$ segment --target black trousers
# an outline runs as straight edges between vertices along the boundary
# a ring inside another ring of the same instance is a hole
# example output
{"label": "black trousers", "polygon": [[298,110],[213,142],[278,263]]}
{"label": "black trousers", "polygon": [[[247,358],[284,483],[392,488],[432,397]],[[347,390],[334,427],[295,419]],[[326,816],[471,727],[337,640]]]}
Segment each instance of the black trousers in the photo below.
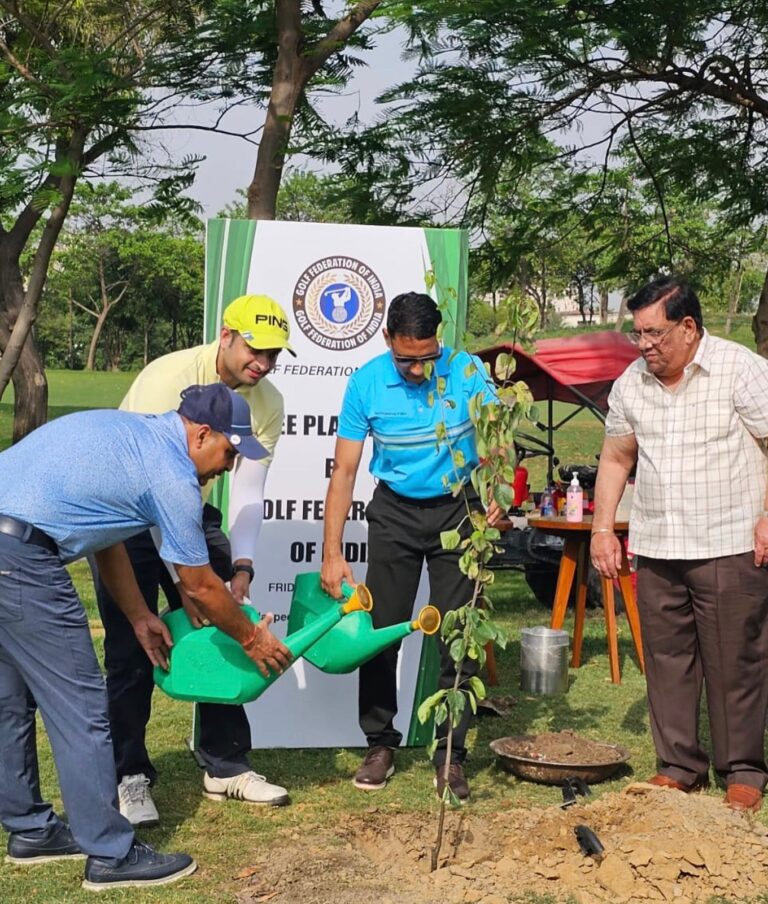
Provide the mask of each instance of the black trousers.
{"label": "black trousers", "polygon": [[[472,598],[473,583],[458,570],[458,550],[443,550],[440,540],[441,531],[455,529],[467,511],[464,502],[448,496],[433,500],[405,499],[380,482],[366,510],[368,525],[368,566],[366,582],[373,596],[374,606],[371,615],[376,629],[411,619],[423,564],[426,559],[430,586],[430,602],[443,613],[468,603]],[[403,735],[394,728],[393,720],[397,712],[396,671],[399,644],[389,648],[362,666],[359,671],[359,724],[370,746],[399,746]],[[471,709],[467,701],[460,724],[454,729],[451,760],[462,763],[466,755],[465,737],[471,721]],[[439,689],[452,687],[456,675],[454,663],[442,641],[438,639],[440,654]],[[445,762],[448,721],[436,727],[438,743],[433,763],[438,767]],[[462,670],[462,679],[468,678],[477,673],[477,662],[467,659]]]}
{"label": "black trousers", "polygon": [[755,566],[751,552],[702,560],[664,560],[641,557],[638,562],[638,606],[641,622],[651,728],[662,774],[689,785],[709,772],[709,757],[701,745],[699,735],[699,711],[703,683],[706,687],[714,770],[726,784],[740,783],[764,790],[768,777],[764,753],[764,730],[768,697],[768,572]]}
{"label": "black trousers", "polygon": [[[127,775],[143,773],[154,783],[157,775],[146,748],[146,729],[151,713],[151,699],[154,686],[151,663],[136,639],[130,624],[99,579],[94,567],[98,606],[105,629],[105,656],[109,716],[118,780]],[[199,704],[200,724],[200,754],[210,775],[220,778],[232,777],[250,769],[247,756],[251,748],[250,727],[242,705]],[[180,598],[148,530],[131,538],[125,543],[139,587],[149,608],[157,614],[159,588],[163,589],[172,610],[182,607]],[[229,542],[221,528],[222,514],[213,506],[205,505],[203,523],[212,568],[221,579],[227,581],[233,576]]]}

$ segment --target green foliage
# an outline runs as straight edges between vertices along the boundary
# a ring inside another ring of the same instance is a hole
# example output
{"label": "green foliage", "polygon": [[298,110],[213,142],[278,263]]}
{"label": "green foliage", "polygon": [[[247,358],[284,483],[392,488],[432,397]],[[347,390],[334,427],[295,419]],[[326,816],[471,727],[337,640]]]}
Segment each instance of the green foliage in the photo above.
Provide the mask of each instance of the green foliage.
{"label": "green foliage", "polygon": [[44,292],[35,333],[46,365],[75,368],[84,367],[90,358],[95,366],[107,369],[141,366],[169,349],[201,342],[203,266],[203,246],[198,223],[196,232],[188,232],[188,218],[166,217],[164,223],[150,226],[146,221],[146,207],[137,203],[136,191],[114,182],[94,184],[83,183],[77,189],[69,217]]}
{"label": "green foliage", "polygon": [[479,298],[472,298],[468,305],[466,325],[467,332],[473,336],[477,337],[492,332],[496,325],[496,314],[487,302]]}
{"label": "green foliage", "polygon": [[[338,175],[321,175],[301,168],[287,173],[281,182],[277,203],[276,219],[299,222],[334,223],[350,223],[375,221],[377,210],[373,207],[365,212],[361,220],[360,198],[352,200],[359,187],[353,179]],[[225,207],[219,215],[242,220],[247,217],[247,198],[244,190],[239,190],[237,199]]]}

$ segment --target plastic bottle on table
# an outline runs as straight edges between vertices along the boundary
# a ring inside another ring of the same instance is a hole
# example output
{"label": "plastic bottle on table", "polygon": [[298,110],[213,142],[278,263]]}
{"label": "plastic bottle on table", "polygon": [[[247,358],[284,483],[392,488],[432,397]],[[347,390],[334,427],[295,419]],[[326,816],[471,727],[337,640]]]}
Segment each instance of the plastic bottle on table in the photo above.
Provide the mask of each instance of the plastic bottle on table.
{"label": "plastic bottle on table", "polygon": [[568,487],[566,499],[566,521],[571,522],[579,522],[583,521],[583,513],[584,497],[583,490],[578,480],[578,472],[574,471],[571,482]]}
{"label": "plastic bottle on table", "polygon": [[541,497],[540,508],[541,517],[550,517],[555,515],[554,501],[550,487],[546,487]]}

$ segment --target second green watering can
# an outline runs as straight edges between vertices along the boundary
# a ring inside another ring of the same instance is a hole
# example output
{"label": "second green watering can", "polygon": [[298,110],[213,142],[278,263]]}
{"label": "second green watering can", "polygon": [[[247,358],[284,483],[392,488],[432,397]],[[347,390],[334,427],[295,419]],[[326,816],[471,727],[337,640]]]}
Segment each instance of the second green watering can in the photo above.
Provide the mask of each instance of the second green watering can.
{"label": "second green watering can", "polygon": [[[437,632],[441,620],[439,612],[434,606],[424,606],[416,620],[376,629],[369,614],[370,608],[362,608],[339,621],[326,633],[308,647],[304,653],[304,658],[325,673],[342,674],[353,671],[385,649],[418,629],[429,635]],[[305,628],[326,617],[328,611],[332,610],[340,604],[321,589],[319,572],[297,574],[288,623],[288,635]]]}

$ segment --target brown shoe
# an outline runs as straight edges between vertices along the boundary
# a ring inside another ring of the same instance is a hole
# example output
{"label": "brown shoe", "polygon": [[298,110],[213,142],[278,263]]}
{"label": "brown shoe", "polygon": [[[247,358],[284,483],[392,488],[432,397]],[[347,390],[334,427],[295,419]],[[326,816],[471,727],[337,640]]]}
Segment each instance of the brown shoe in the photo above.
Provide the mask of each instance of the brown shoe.
{"label": "brown shoe", "polygon": [[[462,765],[458,763],[451,763],[448,772],[448,783],[451,793],[448,799],[455,803],[454,797],[461,805],[470,798],[470,792],[468,784],[463,771]],[[442,800],[445,787],[445,766],[441,765],[436,768],[434,783],[437,790],[437,797]]]}
{"label": "brown shoe", "polygon": [[725,800],[726,806],[735,811],[757,812],[761,809],[763,796],[762,791],[757,788],[747,785],[734,783],[727,786]]}
{"label": "brown shoe", "polygon": [[659,773],[647,780],[648,784],[680,791],[684,793],[694,793],[706,789],[709,785],[709,781],[707,776],[702,776],[690,785],[686,785],[673,779],[668,776]]}
{"label": "brown shoe", "polygon": [[381,790],[386,786],[388,778],[395,772],[394,759],[394,748],[379,746],[374,746],[369,749],[362,763],[356,772],[353,782],[354,786],[364,791]]}

